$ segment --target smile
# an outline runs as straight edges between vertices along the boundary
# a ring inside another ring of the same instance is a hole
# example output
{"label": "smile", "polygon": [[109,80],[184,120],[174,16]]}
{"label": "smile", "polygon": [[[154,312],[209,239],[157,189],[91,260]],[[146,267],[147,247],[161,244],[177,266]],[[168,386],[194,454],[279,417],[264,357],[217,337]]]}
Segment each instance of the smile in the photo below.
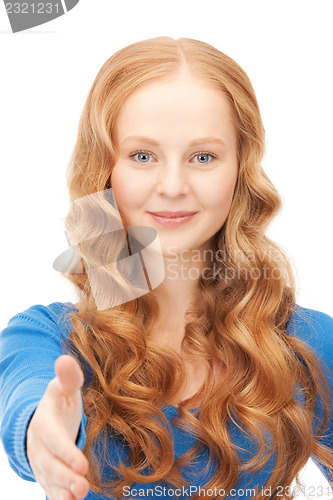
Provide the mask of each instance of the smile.
{"label": "smile", "polygon": [[197,212],[158,212],[154,213],[152,212],[148,212],[155,221],[162,225],[167,226],[177,226],[187,222],[191,220]]}

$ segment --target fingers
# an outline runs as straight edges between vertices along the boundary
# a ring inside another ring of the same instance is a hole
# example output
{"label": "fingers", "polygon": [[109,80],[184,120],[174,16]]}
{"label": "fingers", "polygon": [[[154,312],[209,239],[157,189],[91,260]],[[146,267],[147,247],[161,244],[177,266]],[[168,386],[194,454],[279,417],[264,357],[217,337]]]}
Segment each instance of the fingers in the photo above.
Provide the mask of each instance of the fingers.
{"label": "fingers", "polygon": [[76,445],[75,441],[82,417],[82,405],[80,389],[84,380],[82,371],[75,359],[67,355],[63,355],[58,358],[55,363],[56,376],[51,380],[28,425],[26,437],[27,457],[37,480],[42,486],[51,500],[76,500],[85,498],[89,490],[89,483],[84,476],[88,471],[89,465],[87,459]]}
{"label": "fingers", "polygon": [[41,485],[49,497],[52,499],[68,498],[68,500],[85,498],[89,491],[89,483],[82,475],[77,473],[52,454],[46,447],[36,445],[39,449],[37,456],[33,456],[35,452],[31,451],[34,465],[34,472],[36,479]]}
{"label": "fingers", "polygon": [[82,475],[87,474],[89,466],[88,460],[83,453],[74,443],[66,428],[50,415],[48,419],[48,426],[42,421],[31,421],[27,433],[27,457],[32,468],[35,463],[39,461],[45,450],[52,456],[58,459],[65,464],[75,472]]}
{"label": "fingers", "polygon": [[53,398],[52,391],[61,391],[53,387],[57,385],[57,376],[52,382],[51,390],[42,400],[38,406],[28,426],[26,438],[27,454],[34,450],[38,450],[41,444],[49,450],[49,452],[57,457],[79,473],[86,474],[89,466],[87,459],[80,449],[76,446],[74,437],[77,435],[80,424],[81,416],[81,403],[78,401],[77,416],[72,413],[77,410],[72,406],[58,410],[53,404]]}
{"label": "fingers", "polygon": [[83,373],[79,365],[74,358],[68,355],[63,355],[56,359],[55,366],[55,371],[62,388],[64,395],[71,396],[78,390],[82,387],[84,380]]}
{"label": "fingers", "polygon": [[80,474],[85,475],[88,471],[89,464],[87,459],[85,456],[73,442],[70,438],[64,437],[64,434],[57,436],[56,432],[48,435],[48,439],[42,439],[43,443],[47,448],[50,453],[54,455],[66,464],[75,471]]}
{"label": "fingers", "polygon": [[65,490],[59,489],[59,491],[57,495],[54,499],[50,497],[49,496],[50,500],[78,500],[67,490]]}
{"label": "fingers", "polygon": [[[54,500],[57,500],[59,498],[61,500],[76,500],[76,496],[75,498],[68,490],[61,490],[60,488],[60,495]],[[52,500],[51,498],[50,500]]]}

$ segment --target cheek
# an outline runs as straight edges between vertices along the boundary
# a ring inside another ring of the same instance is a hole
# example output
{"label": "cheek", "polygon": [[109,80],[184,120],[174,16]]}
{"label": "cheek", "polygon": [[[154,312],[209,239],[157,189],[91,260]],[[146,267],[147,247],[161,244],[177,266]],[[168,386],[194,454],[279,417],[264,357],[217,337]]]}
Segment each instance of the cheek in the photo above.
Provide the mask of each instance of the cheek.
{"label": "cheek", "polygon": [[231,205],[232,200],[235,187],[237,179],[237,171],[233,171],[226,175],[222,175],[210,180],[208,184],[202,184],[200,191],[201,193],[202,202],[206,208],[210,209],[215,210],[220,213],[227,213]]}
{"label": "cheek", "polygon": [[138,191],[137,187],[130,175],[127,173],[125,168],[121,168],[121,166],[116,164],[113,169],[111,177],[111,185],[113,192],[114,197],[119,208],[120,209],[131,207],[132,205],[135,206],[136,198]]}

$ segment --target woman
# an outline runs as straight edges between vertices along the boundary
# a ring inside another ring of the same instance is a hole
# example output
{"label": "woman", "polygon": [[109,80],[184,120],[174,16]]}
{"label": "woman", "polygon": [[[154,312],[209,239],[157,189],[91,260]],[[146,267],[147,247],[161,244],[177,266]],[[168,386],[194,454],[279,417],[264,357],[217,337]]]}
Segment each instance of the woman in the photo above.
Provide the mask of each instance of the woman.
{"label": "woman", "polygon": [[[193,40],[162,37],[135,43],[117,52],[103,65],[94,82],[81,117],[78,136],[67,178],[72,205],[65,223],[78,259],[62,270],[79,292],[79,302],[33,306],[12,318],[1,336],[2,416],[1,437],[13,468],[23,478],[40,482],[50,499],[166,497],[288,498],[291,483],[312,455],[330,479],[332,475],[332,398],[333,319],[326,314],[296,305],[293,271],[283,251],[265,235],[266,228],[281,206],[280,197],[261,167],[264,145],[264,131],[255,94],[246,73],[231,59],[206,43]],[[141,256],[153,240],[148,259]]]}

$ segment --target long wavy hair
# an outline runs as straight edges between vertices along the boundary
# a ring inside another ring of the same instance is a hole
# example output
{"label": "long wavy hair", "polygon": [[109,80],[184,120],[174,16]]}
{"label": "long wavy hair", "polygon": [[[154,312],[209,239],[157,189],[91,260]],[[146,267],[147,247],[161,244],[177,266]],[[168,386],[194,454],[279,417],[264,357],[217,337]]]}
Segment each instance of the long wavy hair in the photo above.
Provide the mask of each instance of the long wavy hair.
{"label": "long wavy hair", "polygon": [[[133,91],[147,82],[177,75],[184,71],[220,90],[230,103],[237,137],[239,171],[232,202],[227,219],[214,238],[215,255],[224,256],[210,261],[210,272],[198,280],[201,301],[187,312],[182,350],[200,355],[207,368],[207,377],[198,393],[178,404],[179,417],[173,417],[174,424],[193,434],[197,444],[183,455],[175,459],[168,421],[162,410],[181,387],[184,371],[182,356],[170,348],[154,343],[149,335],[159,314],[154,294],[149,293],[112,307],[98,310],[89,278],[88,265],[97,267],[96,255],[111,251],[113,263],[126,243],[126,233],[118,232],[111,245],[91,236],[100,234],[104,227],[103,211],[117,217],[113,205],[102,201],[96,216],[87,215],[83,206],[69,211],[64,223],[76,241],[90,240],[90,244],[79,245],[82,267],[80,271],[62,273],[75,285],[79,300],[70,316],[72,327],[66,349],[76,357],[85,371],[89,367],[91,379],[82,389],[83,406],[87,419],[85,452],[90,465],[87,477],[93,491],[118,499],[128,484],[161,481],[180,487],[187,484],[181,473],[182,467],[193,462],[205,446],[216,466],[206,488],[232,490],[241,473],[254,473],[262,469],[275,452],[275,464],[267,484],[276,492],[276,488],[289,486],[312,454],[331,471],[333,464],[332,451],[318,442],[327,425],[330,408],[330,398],[323,365],[306,343],[285,331],[296,304],[296,282],[293,269],[284,251],[265,235],[266,228],[281,208],[281,198],[260,165],[264,151],[264,130],[255,93],[247,75],[235,61],[208,44],[194,39],[159,37],[131,44],[112,55],[101,68],[88,95],[80,120],[76,144],[68,168],[67,181],[71,201],[112,188],[110,177],[117,155],[112,138],[113,126],[123,102]],[[241,433],[258,447],[249,460],[240,460],[227,423],[233,422]],[[106,442],[110,434],[128,449],[127,460],[112,464],[106,453]],[[109,274],[120,290],[127,285],[114,264]],[[211,385],[213,361],[223,367],[224,376]],[[314,419],[315,398],[320,400],[323,409],[321,421]],[[109,462],[112,478],[103,476],[103,467]],[[254,498],[266,498],[259,490]],[[200,410],[193,411],[200,400]]]}

